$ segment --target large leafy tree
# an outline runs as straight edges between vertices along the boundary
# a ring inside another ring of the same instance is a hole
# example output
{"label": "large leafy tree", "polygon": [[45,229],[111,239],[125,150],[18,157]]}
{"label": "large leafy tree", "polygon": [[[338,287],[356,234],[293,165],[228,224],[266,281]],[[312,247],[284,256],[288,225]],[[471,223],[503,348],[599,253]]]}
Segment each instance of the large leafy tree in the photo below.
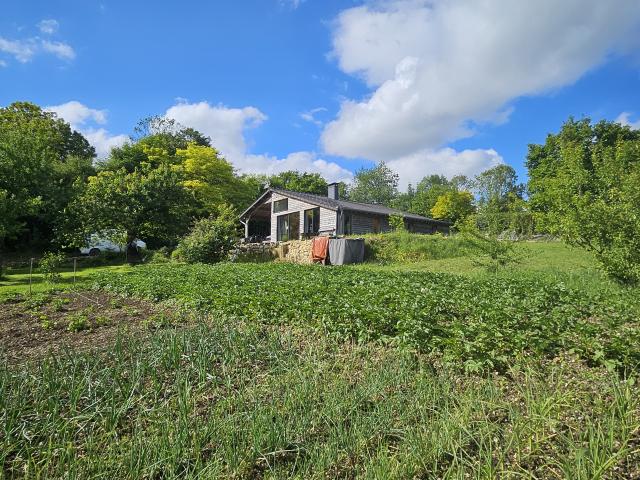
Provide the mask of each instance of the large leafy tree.
{"label": "large leafy tree", "polygon": [[268,182],[271,187],[301,192],[323,195],[327,193],[327,182],[319,173],[313,173],[293,171],[287,171],[273,175],[268,178]]}
{"label": "large leafy tree", "polygon": [[221,205],[242,203],[239,190],[243,186],[235,174],[233,166],[220,155],[218,151],[211,147],[198,145],[190,142],[185,149],[178,149],[175,154],[179,160],[179,169],[184,179],[183,184],[188,191],[192,193],[198,204],[198,210],[201,215],[214,214]]}
{"label": "large leafy tree", "polygon": [[521,199],[524,187],[517,182],[517,175],[514,168],[506,164],[502,164],[491,168],[477,175],[472,183],[476,193],[478,205],[478,225],[491,234],[498,234],[510,228],[512,221],[513,202]]}
{"label": "large leafy tree", "polygon": [[105,170],[89,178],[86,186],[70,206],[68,219],[72,225],[66,229],[67,239],[71,245],[81,245],[85,240],[86,236],[94,232],[117,231],[122,232],[128,241],[141,237],[152,245],[175,244],[180,236],[186,232],[191,219],[189,212],[193,211],[192,199],[182,184],[182,176],[169,164],[165,163],[158,167],[144,166],[130,173],[123,168],[115,171]]}
{"label": "large leafy tree", "polygon": [[559,133],[549,135],[544,145],[530,145],[527,160],[529,172],[529,191],[532,207],[542,228],[551,233],[559,235],[571,244],[580,246],[593,251],[607,273],[620,281],[633,283],[640,281],[640,132],[612,122],[602,121],[594,125],[587,119],[577,121],[571,118],[564,124]]}
{"label": "large leafy tree", "polygon": [[358,170],[355,174],[353,184],[349,191],[349,199],[357,202],[379,204],[388,206],[392,205],[394,200],[398,195],[398,189],[399,175],[389,168],[384,162],[381,162],[374,167],[367,169],[363,168]]}
{"label": "large leafy tree", "polygon": [[411,212],[426,216],[431,216],[431,211],[435,205],[439,197],[446,194],[454,189],[449,180],[445,176],[433,174],[424,177],[417,185],[415,195],[411,205]]}
{"label": "large leafy tree", "polygon": [[51,112],[44,111],[35,104],[24,102],[17,102],[0,109],[0,210],[4,211],[0,225],[0,241],[28,232],[27,241],[46,241],[50,239],[55,224],[59,222],[62,212],[74,194],[76,186],[93,173],[92,160],[96,152],[81,134],[72,130],[70,126]]}
{"label": "large leafy tree", "polygon": [[450,190],[438,198],[434,206],[431,210],[431,214],[433,218],[447,220],[453,223],[463,221],[474,212],[473,195],[470,191],[466,191]]}

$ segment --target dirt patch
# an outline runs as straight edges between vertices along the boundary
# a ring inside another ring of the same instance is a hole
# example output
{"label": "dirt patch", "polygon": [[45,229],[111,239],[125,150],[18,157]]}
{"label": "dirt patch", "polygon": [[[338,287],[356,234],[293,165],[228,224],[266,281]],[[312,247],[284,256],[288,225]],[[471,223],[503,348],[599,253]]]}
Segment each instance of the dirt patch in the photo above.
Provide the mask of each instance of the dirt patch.
{"label": "dirt patch", "polygon": [[29,297],[19,296],[0,304],[0,357],[12,364],[41,358],[68,350],[83,351],[106,348],[112,345],[119,332],[136,334],[175,324],[178,320],[177,313],[163,306],[137,299],[119,297],[102,292],[88,291],[80,292],[53,293]]}

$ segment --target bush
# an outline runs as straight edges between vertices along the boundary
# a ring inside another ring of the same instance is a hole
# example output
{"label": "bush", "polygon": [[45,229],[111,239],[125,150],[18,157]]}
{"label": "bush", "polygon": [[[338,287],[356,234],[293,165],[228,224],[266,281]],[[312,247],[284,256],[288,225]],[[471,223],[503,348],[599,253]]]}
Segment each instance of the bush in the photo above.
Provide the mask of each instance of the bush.
{"label": "bush", "polygon": [[223,207],[217,218],[208,218],[197,221],[190,233],[182,239],[171,258],[189,263],[216,263],[225,259],[235,244],[237,236],[235,215],[231,207]]}
{"label": "bush", "polygon": [[61,279],[60,270],[61,266],[65,259],[65,255],[61,253],[48,252],[44,254],[39,263],[40,269],[44,276],[46,281],[50,283],[57,283]]}
{"label": "bush", "polygon": [[429,235],[416,234],[403,231],[389,233],[365,235],[365,255],[367,260],[383,262],[410,262],[449,258],[464,256],[466,253],[462,239],[458,237],[445,237],[441,234]]}
{"label": "bush", "polygon": [[165,247],[161,247],[160,249],[153,251],[148,252],[145,258],[145,263],[152,263],[156,264],[161,263],[166,263],[170,262],[171,258],[171,252],[169,248]]}
{"label": "bush", "polygon": [[473,264],[484,268],[489,272],[496,273],[500,270],[510,265],[520,263],[525,255],[514,241],[499,238],[488,233],[480,232],[470,221],[461,226],[462,237],[464,238],[466,249],[471,253]]}

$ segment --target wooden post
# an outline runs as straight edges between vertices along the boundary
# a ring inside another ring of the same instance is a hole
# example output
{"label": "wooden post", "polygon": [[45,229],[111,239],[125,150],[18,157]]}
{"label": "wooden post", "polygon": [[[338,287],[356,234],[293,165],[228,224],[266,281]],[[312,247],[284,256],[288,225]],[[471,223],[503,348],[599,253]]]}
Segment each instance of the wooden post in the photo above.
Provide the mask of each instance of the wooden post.
{"label": "wooden post", "polygon": [[29,291],[30,297],[32,294],[32,279],[33,267],[33,263],[34,259],[32,257],[30,260],[29,283]]}

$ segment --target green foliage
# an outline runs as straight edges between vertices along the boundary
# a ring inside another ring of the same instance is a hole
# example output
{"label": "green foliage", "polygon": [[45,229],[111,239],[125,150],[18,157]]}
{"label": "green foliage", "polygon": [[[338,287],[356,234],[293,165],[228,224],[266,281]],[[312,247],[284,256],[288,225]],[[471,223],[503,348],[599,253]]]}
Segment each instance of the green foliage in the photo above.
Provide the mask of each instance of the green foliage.
{"label": "green foliage", "polygon": [[439,259],[460,257],[466,255],[465,244],[459,237],[445,237],[439,234],[431,235],[425,235],[415,234],[404,231],[398,231],[391,233],[365,235],[365,255],[367,260],[384,263],[409,263]]}
{"label": "green foliage", "polygon": [[29,230],[32,243],[48,243],[52,236],[53,227],[61,220],[64,209],[75,192],[76,182],[81,182],[94,171],[91,163],[95,153],[86,139],[53,113],[44,111],[34,104],[23,102],[17,102],[0,109],[0,242],[13,239],[25,230]]}
{"label": "green foliage", "polygon": [[398,174],[392,171],[384,162],[381,162],[374,167],[368,169],[362,168],[357,171],[354,176],[353,185],[349,190],[348,194],[350,200],[357,202],[377,204],[391,206],[398,193],[398,184],[399,178]]}
{"label": "green foliage", "polygon": [[[66,237],[70,244],[77,245],[84,243],[86,236],[94,232],[113,230],[126,232],[127,242],[138,237],[148,242],[169,244],[174,243],[187,229],[192,202],[190,197],[181,184],[182,178],[170,165],[164,163],[156,168],[147,166],[129,173],[124,169],[113,171],[105,170],[88,179],[87,185],[71,206]],[[78,225],[74,230],[73,225]]]}
{"label": "green foliage", "polygon": [[52,283],[58,283],[61,278],[60,271],[62,264],[65,260],[65,255],[61,253],[46,252],[39,261],[39,267],[47,282]]}
{"label": "green foliage", "polygon": [[548,136],[544,145],[530,145],[527,160],[530,179],[529,187],[532,207],[542,228],[550,233],[559,235],[570,244],[580,246],[595,253],[605,272],[621,282],[634,283],[640,281],[640,132],[618,124],[604,121],[592,125],[589,119],[578,121],[569,118],[558,134]]}
{"label": "green foliage", "polygon": [[233,211],[229,206],[221,209],[218,217],[198,220],[189,234],[181,240],[175,252],[175,259],[189,263],[214,263],[219,262],[227,258],[237,239],[236,218]]}
{"label": "green foliage", "polygon": [[157,331],[145,336],[123,333],[115,343],[88,353],[70,351],[24,365],[7,365],[0,369],[2,432],[0,455],[5,478],[23,478],[85,478],[232,478],[315,479],[356,478],[402,479],[419,478],[569,478],[574,479],[633,478],[637,463],[637,435],[640,424],[640,393],[637,383],[600,368],[589,368],[569,355],[549,363],[525,357],[512,364],[508,375],[469,375],[443,366],[434,356],[416,355],[401,349],[338,341],[329,335],[295,328],[273,328],[255,323],[231,322],[224,318],[202,316],[203,325]]}
{"label": "green foliage", "polygon": [[405,225],[404,218],[402,215],[398,215],[392,214],[394,215],[389,215],[389,224],[392,230],[398,232],[406,230]]}
{"label": "green foliage", "polygon": [[88,329],[90,327],[88,314],[85,312],[80,312],[76,313],[70,314],[67,317],[68,324],[67,325],[67,330],[70,332],[77,332]]}
{"label": "green foliage", "polygon": [[271,187],[276,188],[321,195],[326,195],[328,185],[326,181],[320,174],[294,171],[286,171],[268,177],[268,182]]}
{"label": "green foliage", "polygon": [[482,267],[491,273],[497,273],[505,268],[521,262],[523,258],[524,254],[515,242],[505,239],[501,239],[489,233],[479,231],[470,221],[468,224],[462,227],[461,231],[463,236],[466,240],[466,246],[473,256],[472,260],[474,265]]}
{"label": "green foliage", "polygon": [[452,190],[440,196],[431,210],[431,214],[433,218],[447,220],[455,224],[455,223],[463,221],[474,212],[473,199],[471,192],[465,191]]}
{"label": "green foliage", "polygon": [[634,294],[603,292],[587,293],[569,289],[564,283],[536,277],[506,276],[485,276],[474,278],[439,273],[359,270],[351,268],[310,267],[284,264],[221,264],[217,265],[167,265],[141,266],[125,274],[106,274],[97,278],[97,285],[121,294],[141,296],[154,299],[176,299],[189,306],[239,321],[310,325],[343,337],[363,340],[382,339],[426,352],[436,353],[449,362],[465,362],[471,369],[482,368],[502,369],[519,354],[532,354],[552,357],[571,350],[593,364],[635,368],[640,362],[640,329],[637,322],[640,311],[640,297]]}

